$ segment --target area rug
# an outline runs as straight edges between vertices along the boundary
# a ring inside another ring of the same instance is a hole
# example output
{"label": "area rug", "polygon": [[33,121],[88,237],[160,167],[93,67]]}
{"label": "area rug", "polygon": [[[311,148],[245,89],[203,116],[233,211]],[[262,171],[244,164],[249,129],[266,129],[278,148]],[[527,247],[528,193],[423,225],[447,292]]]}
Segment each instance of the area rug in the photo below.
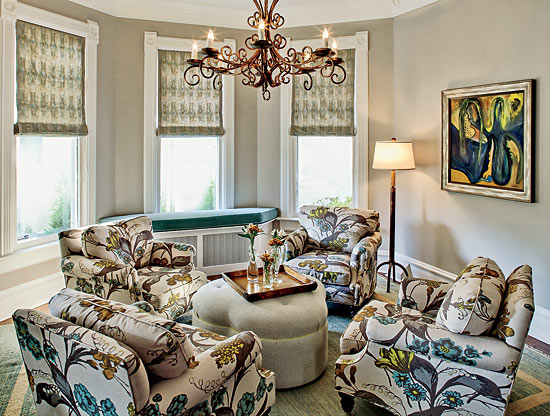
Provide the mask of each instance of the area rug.
{"label": "area rug", "polygon": [[[339,404],[339,398],[334,388],[334,364],[339,355],[339,336],[350,321],[349,308],[335,307],[330,306],[329,311],[329,361],[326,370],[320,378],[307,385],[293,389],[277,391],[276,401],[270,416],[322,416],[344,415]],[[506,416],[533,416],[550,415],[550,358],[527,345],[524,352]],[[0,326],[0,416],[37,415],[30,391],[15,334],[13,325]],[[376,416],[387,416],[389,413],[362,400],[356,400],[354,412],[357,416],[363,415]],[[381,293],[374,296],[377,298],[395,300],[396,293]]]}

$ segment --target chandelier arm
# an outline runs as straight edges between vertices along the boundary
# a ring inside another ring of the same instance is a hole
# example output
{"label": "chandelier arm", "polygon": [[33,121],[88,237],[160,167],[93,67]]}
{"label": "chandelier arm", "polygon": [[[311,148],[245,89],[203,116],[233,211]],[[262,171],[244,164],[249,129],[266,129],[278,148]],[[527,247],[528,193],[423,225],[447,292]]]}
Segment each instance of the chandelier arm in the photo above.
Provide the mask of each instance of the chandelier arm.
{"label": "chandelier arm", "polygon": [[[184,72],[184,78],[185,82],[189,85],[194,86],[198,85],[201,79],[201,77],[196,73],[189,72],[193,69],[198,68],[195,66],[189,66]],[[188,73],[192,73],[190,79],[188,79]]]}
{"label": "chandelier arm", "polygon": [[[279,1],[280,0],[273,0],[271,7],[269,10],[269,16],[270,18],[273,16],[274,10],[277,5]],[[271,18],[270,20],[269,23],[271,23]],[[267,0],[266,0],[266,4],[267,4]]]}
{"label": "chandelier arm", "polygon": [[253,0],[254,4],[255,4],[258,11],[259,12],[261,17],[263,17],[264,13],[263,7],[259,1],[257,0]]}

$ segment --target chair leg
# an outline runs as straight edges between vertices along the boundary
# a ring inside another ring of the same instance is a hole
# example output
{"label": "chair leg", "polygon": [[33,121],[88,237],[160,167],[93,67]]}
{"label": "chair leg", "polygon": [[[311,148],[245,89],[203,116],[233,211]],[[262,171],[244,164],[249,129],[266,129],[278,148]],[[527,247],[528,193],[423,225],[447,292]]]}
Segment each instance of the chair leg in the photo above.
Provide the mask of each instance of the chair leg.
{"label": "chair leg", "polygon": [[352,413],[354,406],[354,396],[339,392],[341,406],[343,410],[348,415]]}
{"label": "chair leg", "polygon": [[269,408],[261,415],[264,416],[268,416],[271,410],[271,408]]}

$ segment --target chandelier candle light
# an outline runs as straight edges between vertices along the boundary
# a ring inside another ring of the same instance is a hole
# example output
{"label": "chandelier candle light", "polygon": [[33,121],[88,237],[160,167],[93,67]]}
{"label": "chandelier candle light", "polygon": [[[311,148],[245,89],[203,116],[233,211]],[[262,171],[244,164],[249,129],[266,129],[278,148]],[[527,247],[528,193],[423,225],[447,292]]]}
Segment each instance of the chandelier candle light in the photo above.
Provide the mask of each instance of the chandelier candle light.
{"label": "chandelier candle light", "polygon": [[195,51],[195,42],[193,46],[192,58],[187,61],[189,65],[184,74],[184,78],[187,84],[196,85],[203,79],[212,79],[212,86],[218,91],[222,89],[222,75],[243,75],[243,85],[262,89],[263,100],[270,100],[270,89],[290,82],[291,76],[297,76],[301,75],[305,77],[303,84],[306,90],[311,90],[313,82],[311,73],[318,71],[323,77],[328,78],[335,84],[342,84],[346,78],[346,72],[342,66],[343,60],[337,56],[336,42],[329,48],[329,31],[324,29],[322,39],[322,47],[315,50],[310,46],[306,46],[300,51],[288,46],[288,40],[280,34],[271,33],[283,26],[285,21],[283,16],[274,11],[279,0],[263,0],[252,0],[258,10],[246,20],[249,26],[258,30],[244,41],[246,47],[233,51],[231,47],[226,45],[219,50],[214,48],[214,32],[210,29],[207,37],[206,46],[201,49],[201,58]]}

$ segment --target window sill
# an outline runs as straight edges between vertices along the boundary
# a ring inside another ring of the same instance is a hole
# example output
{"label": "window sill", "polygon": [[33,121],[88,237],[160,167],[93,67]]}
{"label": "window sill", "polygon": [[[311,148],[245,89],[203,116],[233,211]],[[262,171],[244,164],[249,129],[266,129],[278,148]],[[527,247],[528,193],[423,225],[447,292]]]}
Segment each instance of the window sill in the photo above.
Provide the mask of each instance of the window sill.
{"label": "window sill", "polygon": [[20,249],[11,254],[0,257],[0,275],[8,273],[48,261],[61,258],[60,257],[59,245],[57,241],[53,241],[27,248]]}

